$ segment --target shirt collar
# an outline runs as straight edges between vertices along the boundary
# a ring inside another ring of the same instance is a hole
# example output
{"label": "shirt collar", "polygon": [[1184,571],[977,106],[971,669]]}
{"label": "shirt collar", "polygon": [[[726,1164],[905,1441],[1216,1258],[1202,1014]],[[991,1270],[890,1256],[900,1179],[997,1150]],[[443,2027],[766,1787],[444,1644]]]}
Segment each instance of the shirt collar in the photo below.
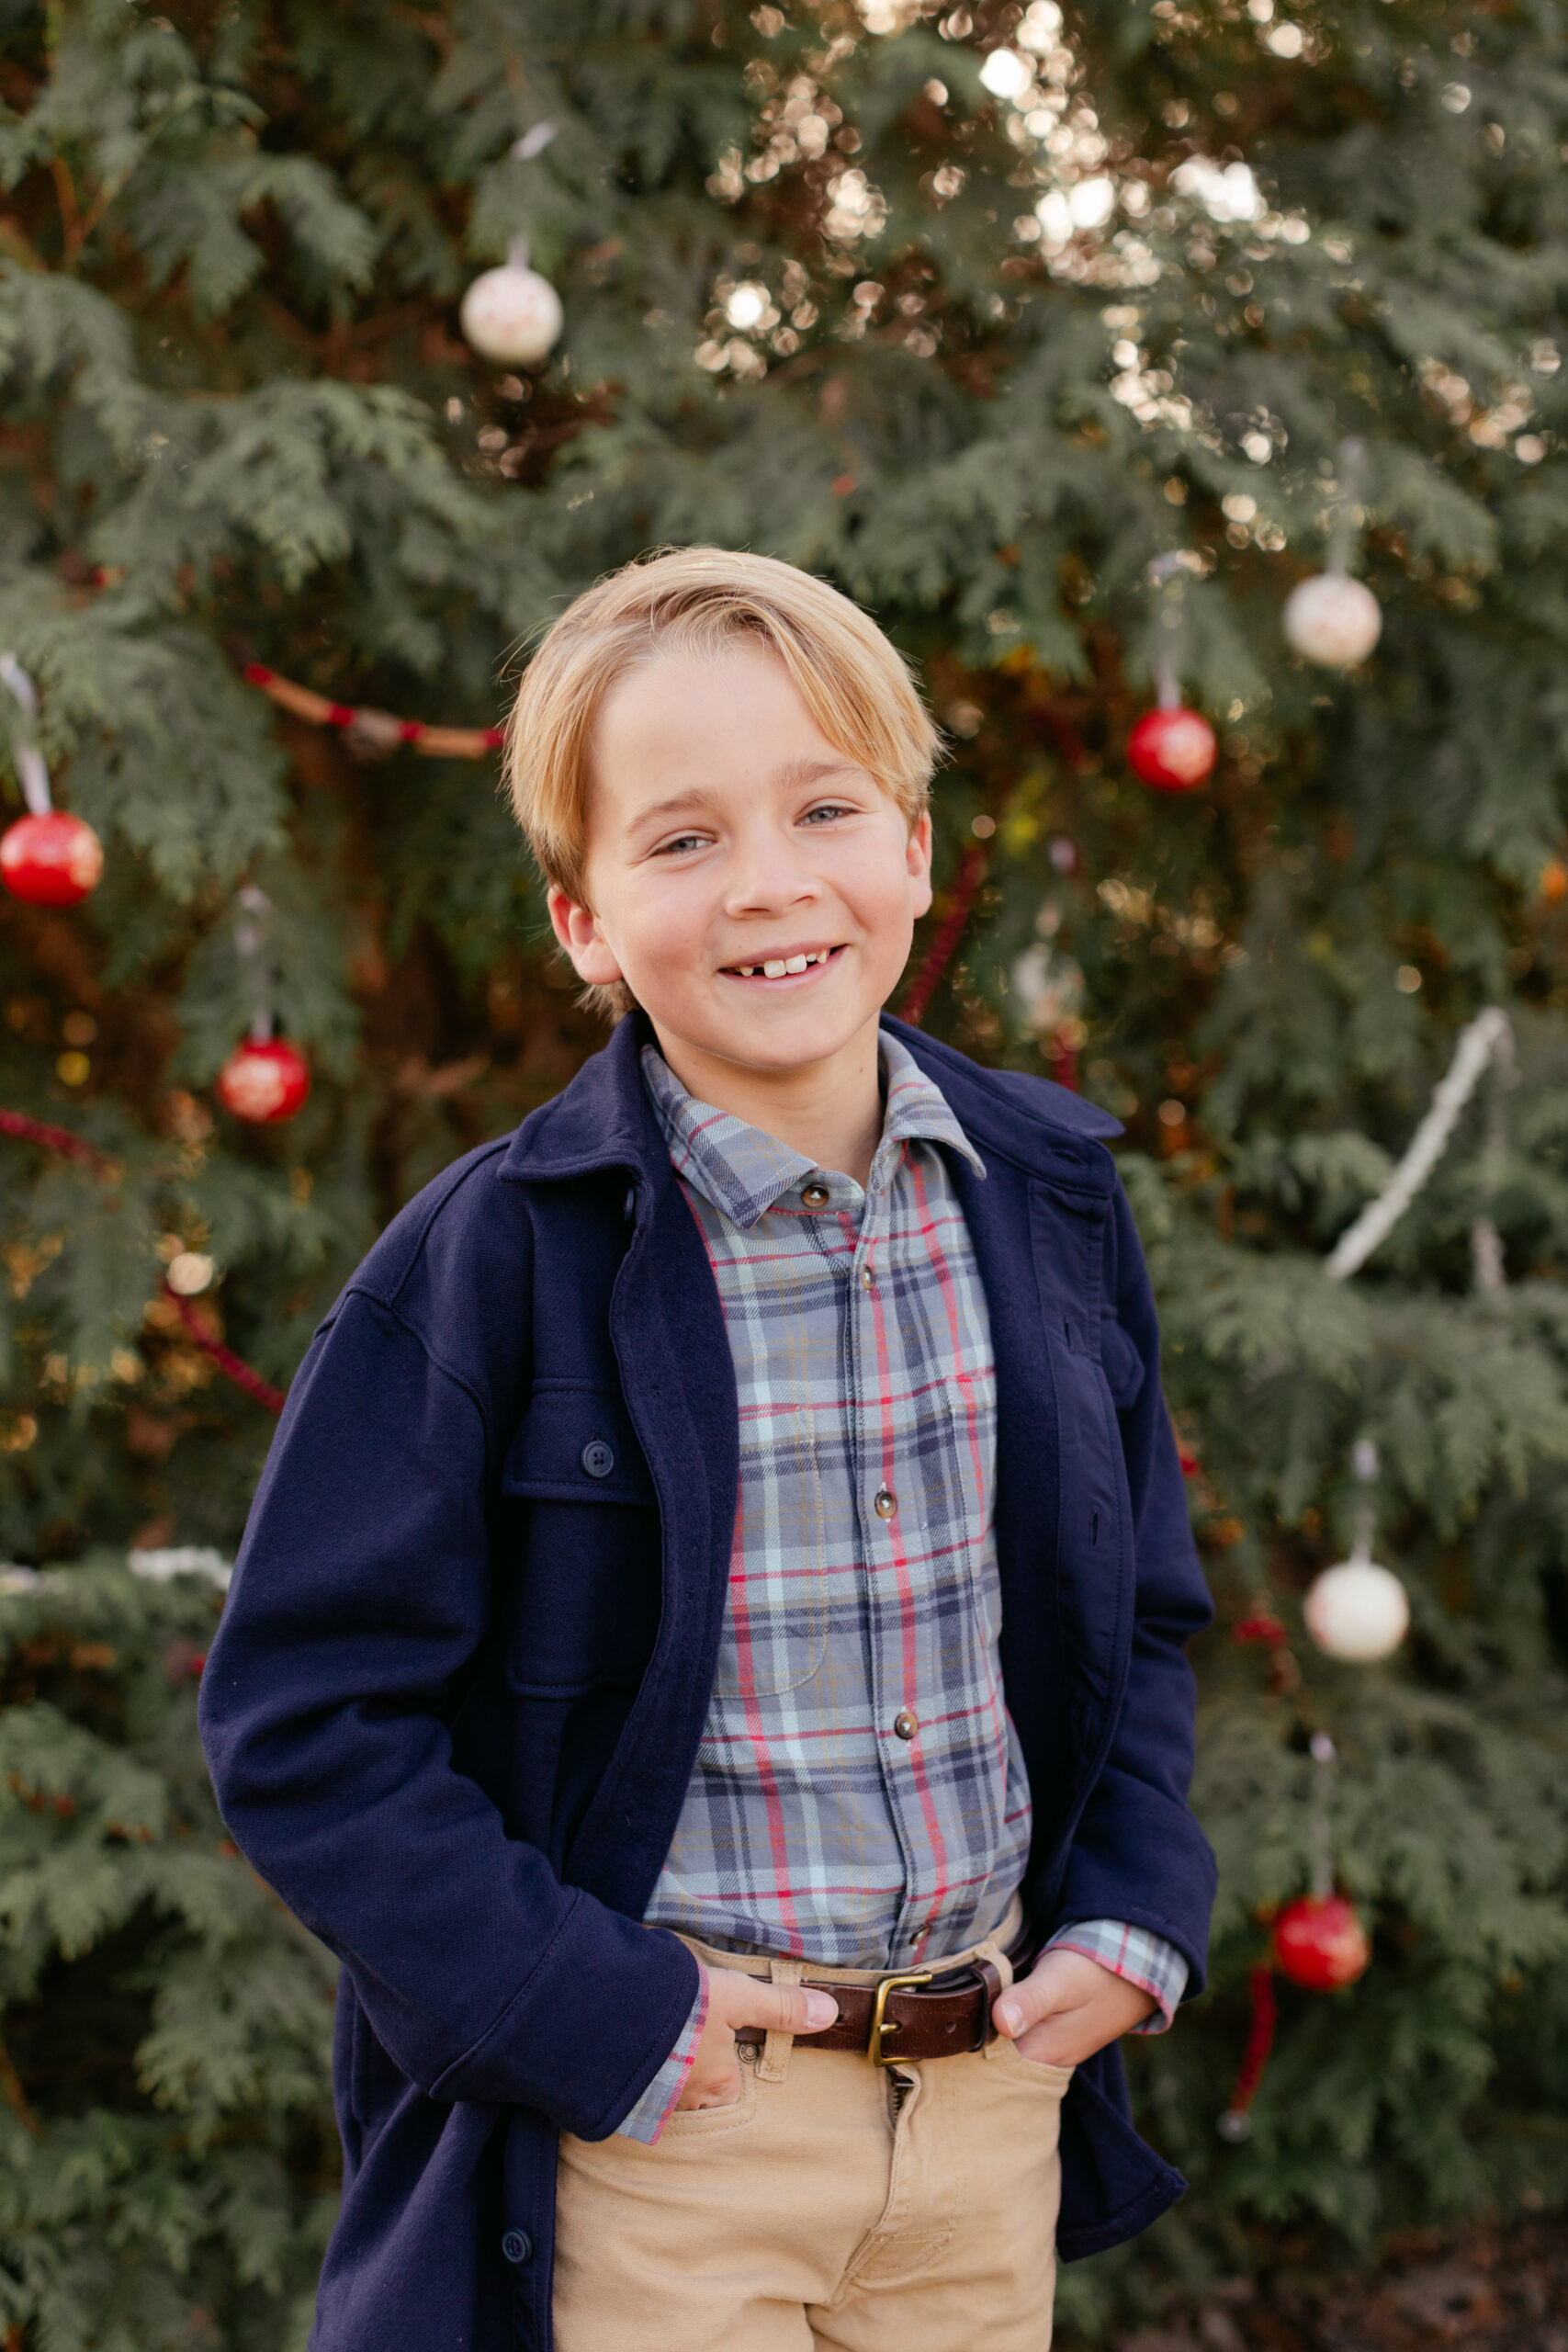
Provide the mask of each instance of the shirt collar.
{"label": "shirt collar", "polygon": [[941,1144],[961,1154],[983,1180],[986,1168],[940,1090],[899,1041],[884,1032],[879,1040],[880,1067],[886,1095],[884,1129],[865,1190],[840,1171],[825,1170],[771,1136],[690,1094],[652,1044],[644,1046],[640,1057],[643,1080],[677,1172],[736,1225],[748,1230],[786,1193],[797,1195],[808,1182],[818,1182],[829,1195],[817,1211],[848,1211],[858,1216],[867,1197],[889,1186],[902,1162],[905,1144],[917,1140]]}

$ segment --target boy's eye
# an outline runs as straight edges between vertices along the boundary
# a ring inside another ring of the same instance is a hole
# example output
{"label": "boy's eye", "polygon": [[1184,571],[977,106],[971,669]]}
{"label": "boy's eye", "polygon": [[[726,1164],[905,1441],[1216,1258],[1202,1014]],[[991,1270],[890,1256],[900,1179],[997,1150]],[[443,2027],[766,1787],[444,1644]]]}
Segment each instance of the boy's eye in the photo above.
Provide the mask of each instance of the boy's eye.
{"label": "boy's eye", "polygon": [[807,812],[803,820],[805,823],[826,822],[853,813],[847,804],[834,803],[825,803],[814,807]]}
{"label": "boy's eye", "polygon": [[705,845],[708,837],[694,833],[687,833],[659,843],[654,853],[658,856],[678,855]]}

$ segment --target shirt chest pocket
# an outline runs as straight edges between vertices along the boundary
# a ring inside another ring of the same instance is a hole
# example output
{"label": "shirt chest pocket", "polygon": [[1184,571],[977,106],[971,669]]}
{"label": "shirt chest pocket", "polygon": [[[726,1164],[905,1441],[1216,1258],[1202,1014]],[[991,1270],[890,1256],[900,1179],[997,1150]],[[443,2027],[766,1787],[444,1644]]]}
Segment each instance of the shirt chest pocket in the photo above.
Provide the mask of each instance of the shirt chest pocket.
{"label": "shirt chest pocket", "polygon": [[660,1531],[652,1480],[622,1398],[615,1389],[588,1384],[542,1383],[536,1386],[504,1461],[501,1483],[498,1586],[505,1600],[507,1680],[525,1695],[562,1696],[603,1683],[637,1683],[645,1670],[657,1634],[660,1603]]}

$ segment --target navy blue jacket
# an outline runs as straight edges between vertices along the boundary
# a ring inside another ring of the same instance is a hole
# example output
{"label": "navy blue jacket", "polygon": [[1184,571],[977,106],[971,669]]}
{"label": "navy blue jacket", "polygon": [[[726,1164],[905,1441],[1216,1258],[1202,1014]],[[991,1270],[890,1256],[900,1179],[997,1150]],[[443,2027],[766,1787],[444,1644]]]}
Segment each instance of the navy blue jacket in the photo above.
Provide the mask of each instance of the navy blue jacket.
{"label": "navy blue jacket", "polygon": [[[725,1602],[738,1481],[738,1414],[731,1358],[714,1279],[639,1080],[640,1016],[629,1017],[568,1089],[515,1133],[461,1159],[398,1216],[344,1292],[296,1375],[202,1683],[203,1736],[224,1816],[252,1862],[342,1961],[333,2081],[345,2155],[345,2199],[321,2279],[316,2351],[549,2352],[556,2135],[612,2132],[670,2052],[696,1991],[695,1962],[674,1936],[639,1924],[673,1834],[705,1716]],[[1107,1915],[1150,1927],[1179,1947],[1201,1981],[1213,1862],[1186,1802],[1195,1710],[1184,1644],[1210,1615],[1159,1385],[1156,1317],[1136,1236],[1102,1137],[1115,1124],[1046,1080],[985,1070],[913,1031],[889,1023],[941,1087],[989,1170],[954,1170],[988,1303],[998,1377],[997,1512],[1005,1687],[1033,1791],[1034,1835],[1023,1900],[1037,1927]],[[1134,2132],[1115,2048],[1079,2068],[1065,2107],[1060,2248],[1070,2259],[1145,2227],[1184,2186]]]}

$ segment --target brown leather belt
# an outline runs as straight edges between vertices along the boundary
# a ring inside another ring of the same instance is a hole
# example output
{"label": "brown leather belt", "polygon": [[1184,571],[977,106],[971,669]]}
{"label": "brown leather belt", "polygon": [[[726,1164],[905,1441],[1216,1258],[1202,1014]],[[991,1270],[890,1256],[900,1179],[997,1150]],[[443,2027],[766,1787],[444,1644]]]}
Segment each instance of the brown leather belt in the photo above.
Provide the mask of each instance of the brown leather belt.
{"label": "brown leather belt", "polygon": [[[826,1992],[838,2003],[839,2016],[832,2027],[796,2038],[795,2050],[858,2051],[881,2066],[980,2051],[997,2037],[990,2011],[1004,1989],[1000,1973],[992,1962],[976,1958],[955,1970],[893,1973],[873,1985],[827,1982],[803,1977],[804,1988]],[[1008,1955],[1017,1974],[1023,1974],[1032,1955],[1027,1933]]]}

